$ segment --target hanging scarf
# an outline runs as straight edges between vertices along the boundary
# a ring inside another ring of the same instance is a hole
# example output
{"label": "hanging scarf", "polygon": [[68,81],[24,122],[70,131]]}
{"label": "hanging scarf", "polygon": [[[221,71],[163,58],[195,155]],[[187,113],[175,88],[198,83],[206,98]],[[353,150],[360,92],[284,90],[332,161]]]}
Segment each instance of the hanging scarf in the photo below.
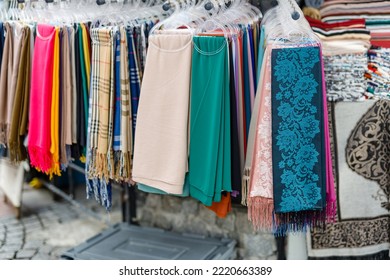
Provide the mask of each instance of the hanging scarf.
{"label": "hanging scarf", "polygon": [[23,143],[23,139],[27,132],[27,124],[29,107],[30,81],[30,72],[31,68],[30,61],[30,48],[31,39],[30,41],[31,31],[29,27],[23,27],[23,34],[20,61],[19,60],[20,65],[18,71],[18,77],[15,94],[15,98],[12,112],[12,116],[10,124],[10,132],[8,141],[9,147],[10,160],[13,162],[19,162],[25,160],[27,156]]}
{"label": "hanging scarf", "polygon": [[54,47],[54,43],[56,35],[55,27],[41,24],[37,28],[37,35],[35,43],[34,55],[31,79],[30,108],[29,127],[28,148],[31,165],[39,169],[44,172],[49,172],[52,166],[53,160],[50,152],[51,142],[51,111],[53,83],[53,69]]}
{"label": "hanging scarf", "polygon": [[133,147],[132,117],[131,102],[130,86],[129,69],[128,46],[126,32],[125,28],[121,27],[120,30],[121,37],[120,46],[120,99],[121,103],[120,124],[121,125],[120,146],[121,153],[120,160],[119,177],[124,180],[129,180],[131,177],[131,167],[132,169],[131,159]]}
{"label": "hanging scarf", "polygon": [[[101,46],[110,48],[110,35],[112,36],[111,30],[104,30],[101,35],[103,40],[100,40],[99,30],[94,28],[91,32],[93,46],[92,50],[91,85],[89,99],[88,129],[87,138],[86,176],[86,184],[87,198],[94,196],[97,201],[109,211],[112,205],[112,188],[108,178],[98,179],[98,172],[96,166],[96,158],[98,141],[99,127],[99,90],[104,88],[102,83],[104,80],[100,79],[99,65],[102,60],[100,60],[101,56]],[[103,67],[108,65],[103,63]],[[106,93],[109,90],[105,90]]]}
{"label": "hanging scarf", "polygon": [[85,39],[83,33],[83,24],[79,24],[78,40],[80,61],[79,62],[81,77],[81,110],[80,114],[82,114],[82,122],[79,124],[81,128],[81,132],[79,144],[81,148],[81,152],[80,161],[85,162],[86,133],[87,129],[88,113],[88,90],[89,78],[87,74],[86,64],[86,59],[90,60],[84,56],[87,51],[84,50],[89,46],[84,44]]}
{"label": "hanging scarf", "polygon": [[222,191],[227,191],[231,192],[231,163],[230,122],[230,107],[228,49],[227,43],[225,37],[210,37],[212,36],[203,37],[197,36],[193,38],[194,44],[192,67],[191,95],[190,140],[190,195],[207,206],[211,206],[213,201],[218,203],[222,197]]}
{"label": "hanging scarf", "polygon": [[323,217],[321,212],[326,206],[326,171],[326,165],[323,116],[324,112],[322,90],[320,54],[319,47],[302,47],[300,48],[289,48],[273,49],[272,54],[272,141],[273,149],[272,158],[275,212],[279,214],[279,231],[284,232],[290,229],[297,230],[321,221]]}
{"label": "hanging scarf", "polygon": [[112,134],[112,124],[109,123],[112,110],[114,93],[113,86],[114,71],[112,71],[113,65],[113,56],[114,52],[113,47],[113,30],[108,28],[92,30],[92,38],[94,51],[91,76],[92,80],[91,84],[92,86],[91,91],[92,99],[91,103],[90,146],[90,157],[88,169],[89,178],[109,178],[109,170],[107,158],[107,154],[109,150],[109,141],[110,129]]}
{"label": "hanging scarf", "polygon": [[[248,198],[250,195],[250,191],[249,189],[251,184],[250,181],[252,172],[251,171],[253,165],[253,161],[255,150],[255,137],[259,136],[258,129],[258,119],[261,101],[263,96],[263,105],[264,103],[264,95],[267,94],[270,96],[270,84],[266,88],[265,78],[267,77],[269,84],[270,82],[270,64],[268,56],[269,56],[269,52],[265,53],[263,52],[259,58],[262,60],[262,64],[260,66],[259,79],[256,96],[251,119],[246,151],[245,162],[243,170],[242,191],[242,200],[241,204],[248,206]],[[249,219],[252,220],[251,215],[253,214],[249,214]],[[270,122],[270,116],[269,119]]]}
{"label": "hanging scarf", "polygon": [[121,145],[120,141],[121,133],[121,119],[120,121],[121,115],[121,82],[120,78],[121,74],[121,63],[120,59],[121,51],[121,36],[118,31],[115,35],[115,47],[114,45],[115,51],[115,101],[114,124],[114,137],[113,148],[115,155],[114,157],[116,162],[120,155],[120,149]]}
{"label": "hanging scarf", "polygon": [[49,172],[49,176],[56,175],[61,176],[60,170],[59,141],[59,126],[60,118],[59,109],[60,102],[59,89],[60,85],[59,76],[60,52],[59,31],[60,29],[56,27],[55,29],[54,48],[53,57],[54,55],[53,63],[52,80],[52,92],[51,115],[51,143],[50,150],[52,157],[52,166]]}
{"label": "hanging scarf", "polygon": [[135,137],[135,131],[138,109],[140,95],[141,75],[140,67],[138,62],[138,58],[135,46],[134,33],[133,28],[129,29],[131,30],[127,30],[128,50],[128,60],[129,68],[130,82],[131,102],[132,120],[132,124],[133,128],[132,129],[133,137]]}
{"label": "hanging scarf", "polygon": [[61,85],[61,92],[60,90],[61,98],[61,136],[60,161],[64,169],[67,166],[70,159],[70,150],[72,143],[72,87],[71,66],[70,43],[70,35],[69,28],[65,27],[62,29],[61,52],[61,61],[60,65]]}
{"label": "hanging scarf", "polygon": [[3,56],[1,68],[0,87],[0,147],[1,145],[5,146],[8,138],[7,135],[8,128],[7,125],[7,121],[8,111],[12,110],[12,108],[8,108],[9,102],[8,103],[9,94],[11,90],[11,82],[13,70],[13,50],[14,52],[13,43],[13,31],[11,26],[9,23],[5,23],[5,38]]}
{"label": "hanging scarf", "polygon": [[7,102],[7,118],[6,122],[7,130],[6,135],[9,136],[9,132],[11,121],[16,89],[18,79],[19,65],[21,54],[22,42],[25,35],[25,29],[22,24],[18,23],[19,22],[14,22],[12,26],[13,28],[13,44],[14,48],[13,53],[13,62],[11,81],[11,87],[9,88]]}
{"label": "hanging scarf", "polygon": [[[188,170],[188,126],[191,70],[191,54],[192,36],[186,30],[168,32],[163,32],[150,37],[150,47],[146,63],[138,116],[134,147],[134,162],[132,178],[137,182],[173,194],[183,194],[183,187],[185,180],[185,175]],[[170,162],[169,169],[164,163]],[[176,61],[181,61],[179,66]]]}
{"label": "hanging scarf", "polygon": [[[84,57],[84,69],[85,69],[87,93],[89,92],[90,84],[91,61],[90,50],[90,39],[88,36],[87,26],[83,23],[80,24],[82,31],[82,41]],[[86,104],[88,104],[87,101]]]}
{"label": "hanging scarf", "polygon": [[337,210],[337,200],[335,186],[334,174],[332,160],[331,146],[330,142],[331,140],[330,135],[328,111],[327,98],[326,86],[325,73],[324,61],[321,48],[321,56],[320,54],[321,62],[321,66],[322,88],[323,94],[324,120],[325,141],[326,159],[326,174],[327,178],[326,183],[326,212],[327,222],[330,223],[335,222],[336,218]]}
{"label": "hanging scarf", "polygon": [[77,88],[76,71],[75,40],[76,33],[74,28],[70,26],[69,30],[70,38],[70,55],[71,63],[70,61],[71,67],[71,84],[72,96],[71,119],[72,129],[71,133],[72,141],[72,158],[77,158],[75,155],[75,150],[77,142],[77,123],[78,125],[77,118]]}
{"label": "hanging scarf", "polygon": [[0,22],[0,75],[1,73],[2,57],[3,56],[4,44],[4,27],[3,22]]}
{"label": "hanging scarf", "polygon": [[253,116],[251,121],[245,170],[244,184],[248,185],[247,201],[248,209],[248,217],[255,229],[265,229],[270,230],[272,227],[274,204],[273,198],[272,155],[272,146],[271,129],[272,125],[271,118],[271,70],[269,52],[267,49],[261,71],[260,81],[254,107]]}

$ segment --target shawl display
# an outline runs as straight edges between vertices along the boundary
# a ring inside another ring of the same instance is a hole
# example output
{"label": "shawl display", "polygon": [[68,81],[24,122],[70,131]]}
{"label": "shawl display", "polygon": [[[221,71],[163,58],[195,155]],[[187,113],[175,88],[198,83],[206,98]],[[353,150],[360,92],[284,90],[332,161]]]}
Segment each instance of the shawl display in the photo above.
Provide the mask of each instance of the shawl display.
{"label": "shawl display", "polygon": [[278,230],[283,232],[292,226],[293,231],[325,220],[325,215],[321,213],[326,207],[326,171],[326,153],[324,137],[322,82],[320,56],[320,47],[301,47],[299,48],[284,48],[272,50],[272,142],[273,150],[272,154],[274,197],[275,212],[286,214],[278,216]]}
{"label": "shawl display", "polygon": [[8,128],[7,125],[7,121],[8,111],[12,110],[12,108],[8,108],[9,102],[8,103],[9,96],[11,89],[11,81],[13,70],[13,54],[14,50],[13,43],[13,35],[12,28],[9,22],[4,24],[5,30],[5,39],[2,59],[1,72],[2,73],[0,81],[0,147],[1,145],[5,146],[8,138],[7,135]]}
{"label": "shawl display", "polygon": [[390,110],[390,101],[370,101],[355,103],[343,102],[332,104],[329,109],[331,117],[329,120],[332,152],[337,194],[337,221],[333,224],[327,224],[324,229],[315,229],[307,234],[308,258],[323,259],[390,259],[390,238],[389,169],[389,141],[390,133],[388,129]]}
{"label": "shawl display", "polygon": [[207,206],[211,206],[213,201],[218,203],[221,199],[222,191],[226,191],[231,192],[231,154],[230,131],[230,99],[228,49],[228,43],[224,37],[213,37],[209,36],[201,37],[197,36],[193,38],[194,44],[192,67],[191,96],[190,141],[190,156],[189,165],[190,195]]}
{"label": "shawl display", "polygon": [[10,130],[8,142],[10,160],[13,162],[18,162],[26,159],[27,155],[24,145],[23,146],[24,137],[27,133],[28,116],[29,108],[30,84],[30,77],[31,63],[30,55],[31,31],[29,27],[23,27],[23,36],[21,49],[20,64],[18,70],[18,78],[16,87],[15,96],[10,125]]}
{"label": "shawl display", "polygon": [[188,170],[188,127],[190,92],[192,35],[186,29],[153,35],[149,39],[149,47],[142,84],[138,112],[134,148],[133,172],[132,177],[135,182],[144,184],[172,194],[182,194],[185,179],[185,175]]}
{"label": "shawl display", "polygon": [[51,109],[53,81],[53,65],[55,32],[55,27],[41,24],[37,28],[37,35],[35,43],[34,56],[32,70],[30,100],[30,109],[29,127],[28,148],[31,165],[39,169],[44,172],[49,172],[53,164],[52,156],[50,152],[51,138]]}

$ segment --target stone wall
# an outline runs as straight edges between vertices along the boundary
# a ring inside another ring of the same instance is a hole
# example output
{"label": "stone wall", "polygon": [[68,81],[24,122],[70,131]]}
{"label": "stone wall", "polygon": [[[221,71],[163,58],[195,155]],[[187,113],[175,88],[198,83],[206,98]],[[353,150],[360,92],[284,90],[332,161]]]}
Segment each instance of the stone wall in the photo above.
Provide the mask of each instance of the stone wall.
{"label": "stone wall", "polygon": [[215,214],[193,199],[191,198],[181,198],[149,194],[137,192],[137,216],[141,225],[146,226],[151,226],[181,233],[190,233],[220,238],[225,237],[237,240],[237,259],[276,259],[276,244],[273,235],[269,233],[258,233],[253,231],[252,226],[247,217],[247,209],[239,206],[233,206],[233,209],[226,219],[219,219]]}

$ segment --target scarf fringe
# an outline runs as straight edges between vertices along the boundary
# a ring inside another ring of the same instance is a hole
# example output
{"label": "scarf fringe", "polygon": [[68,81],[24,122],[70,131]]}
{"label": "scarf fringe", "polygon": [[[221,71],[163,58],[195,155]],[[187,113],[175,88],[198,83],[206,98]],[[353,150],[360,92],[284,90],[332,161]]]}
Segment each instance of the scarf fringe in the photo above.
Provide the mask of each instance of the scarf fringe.
{"label": "scarf fringe", "polygon": [[95,161],[96,171],[95,176],[96,174],[99,179],[105,178],[109,178],[108,177],[109,174],[107,165],[108,163],[107,158],[107,154],[96,152],[96,157]]}
{"label": "scarf fringe", "polygon": [[249,168],[245,168],[244,170],[244,174],[242,180],[242,199],[241,204],[245,206],[248,206],[248,192],[250,181],[250,173],[251,169]]}
{"label": "scarf fringe", "polygon": [[326,209],[321,211],[305,211],[285,213],[278,213],[274,214],[273,224],[274,222],[273,232],[275,236],[284,236],[290,232],[305,232],[309,229],[318,228],[324,228],[326,223],[327,218],[326,213]]}
{"label": "scarf fringe", "polygon": [[107,175],[108,177],[106,178],[114,179],[115,177],[115,171],[114,154],[113,152],[110,148],[107,153]]}
{"label": "scarf fringe", "polygon": [[248,218],[252,223],[255,231],[266,230],[270,231],[273,227],[274,204],[272,199],[261,197],[248,197]]}
{"label": "scarf fringe", "polygon": [[52,155],[49,150],[34,146],[30,146],[28,147],[30,158],[30,162],[33,167],[47,174],[48,174],[51,169],[53,166],[53,162]]}
{"label": "scarf fringe", "polygon": [[114,161],[115,165],[114,180],[117,181],[128,181],[129,178],[130,180],[131,172],[131,153],[129,152],[115,151],[114,154]]}

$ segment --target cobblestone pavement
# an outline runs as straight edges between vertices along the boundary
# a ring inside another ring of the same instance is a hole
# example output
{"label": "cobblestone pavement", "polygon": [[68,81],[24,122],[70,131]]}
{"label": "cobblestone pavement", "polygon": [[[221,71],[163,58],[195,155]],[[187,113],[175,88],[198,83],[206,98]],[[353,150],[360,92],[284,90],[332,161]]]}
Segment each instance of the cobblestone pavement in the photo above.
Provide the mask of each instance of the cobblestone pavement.
{"label": "cobblestone pavement", "polygon": [[65,202],[52,202],[50,205],[35,209],[29,213],[24,213],[20,221],[13,216],[4,217],[0,218],[0,260],[9,259],[20,259],[47,260],[60,259],[62,253],[71,248],[81,243],[100,232],[108,226],[102,221],[110,219],[112,223],[120,221],[120,216],[119,211],[111,213],[109,217],[104,210],[93,201],[89,202],[89,207],[101,212],[102,222],[90,217],[83,213],[77,208]]}

